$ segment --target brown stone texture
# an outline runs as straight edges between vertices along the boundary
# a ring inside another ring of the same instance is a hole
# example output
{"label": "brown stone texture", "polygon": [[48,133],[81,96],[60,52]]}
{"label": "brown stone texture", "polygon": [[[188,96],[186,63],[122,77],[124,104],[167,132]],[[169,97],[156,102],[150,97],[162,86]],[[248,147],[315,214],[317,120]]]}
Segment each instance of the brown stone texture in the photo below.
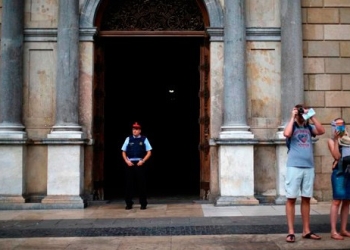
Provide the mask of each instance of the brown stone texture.
{"label": "brown stone texture", "polygon": [[322,7],[323,5],[323,0],[303,0],[301,1],[302,7]]}
{"label": "brown stone texture", "polygon": [[350,8],[342,8],[344,9],[340,9],[340,22],[344,24],[349,23],[350,23]]}
{"label": "brown stone texture", "polygon": [[[339,107],[334,108],[328,107],[326,108],[314,108],[314,109],[316,112],[317,118],[323,125],[327,125],[328,124],[335,118],[340,116],[341,114],[341,108]],[[321,144],[325,147],[327,147],[327,145]],[[326,92],[326,96],[327,94],[329,92]],[[326,135],[321,135],[324,136]]]}
{"label": "brown stone texture", "polygon": [[345,42],[340,42],[340,56],[343,57],[350,57],[350,41],[343,41]]}
{"label": "brown stone texture", "polygon": [[346,75],[342,75],[342,89],[345,90],[350,90],[350,75],[348,74]]}
{"label": "brown stone texture", "polygon": [[317,173],[315,177],[315,182],[314,189],[319,190],[328,190],[331,186],[331,181],[330,174]]}
{"label": "brown stone texture", "polygon": [[254,180],[255,184],[254,188],[254,192],[260,194],[267,192],[269,190],[274,190],[276,186],[276,182],[275,178],[276,174],[275,168],[276,156],[276,151],[274,147],[268,146],[261,146],[255,153],[254,160],[258,160],[260,164],[256,164],[254,170]]}
{"label": "brown stone texture", "polygon": [[342,86],[342,80],[341,75],[321,74],[323,75],[320,74],[316,75],[310,75],[308,76],[309,86],[308,90],[340,90]]}
{"label": "brown stone texture", "polygon": [[321,8],[309,8],[307,12],[307,22],[310,23],[324,23],[322,24],[329,23],[339,23],[339,10],[336,8],[329,8],[325,9]]}
{"label": "brown stone texture", "polygon": [[342,110],[341,114],[342,112],[342,117],[344,118],[348,125],[347,124],[349,130],[350,125],[349,127],[350,119],[350,107],[345,107],[340,110]]}
{"label": "brown stone texture", "polygon": [[327,40],[350,40],[350,25],[324,25],[324,38]]}
{"label": "brown stone texture", "polygon": [[[319,163],[320,167],[321,167],[323,163],[324,157],[329,157],[330,155],[328,148],[328,147],[323,146],[328,144],[327,143],[329,136],[328,136],[325,134],[321,136],[316,137],[318,138],[318,140],[315,144],[315,147],[317,155],[318,156],[320,161]],[[328,122],[328,124],[330,123],[332,119]],[[336,118],[335,116],[333,119]],[[319,171],[322,172],[324,171]]]}
{"label": "brown stone texture", "polygon": [[349,94],[348,92],[338,91],[332,91],[328,92],[327,92],[325,96],[326,104],[327,107],[349,107],[350,105],[350,101]]}
{"label": "brown stone texture", "polygon": [[308,41],[310,42],[305,42],[307,45],[307,52],[306,50],[304,54],[305,56],[314,57],[339,57],[340,53],[339,44],[339,42],[333,41]]}
{"label": "brown stone texture", "polygon": [[324,7],[350,7],[350,1],[346,0],[324,0]]}
{"label": "brown stone texture", "polygon": [[[314,160],[315,173],[317,174],[318,173],[322,173],[321,157],[315,157]],[[318,142],[315,143],[317,144],[314,144],[315,148],[316,147]]]}
{"label": "brown stone texture", "polygon": [[303,25],[303,37],[304,41],[309,40],[323,40],[324,38],[324,34],[323,25]]}
{"label": "brown stone texture", "polygon": [[324,107],[325,104],[324,91],[306,91],[305,94],[305,100],[308,100],[308,103],[312,104],[313,107]]}
{"label": "brown stone texture", "polygon": [[33,146],[28,146],[27,149],[26,170],[26,175],[25,173],[26,179],[25,181],[26,185],[27,193],[32,194],[46,196],[47,180],[47,168],[46,164],[47,160],[47,147],[42,145],[35,145]]}
{"label": "brown stone texture", "polygon": [[334,160],[330,153],[329,152],[329,156],[326,156],[322,157],[321,164],[321,168],[322,168],[321,172],[324,173],[326,173],[331,174],[332,170],[332,165]]}
{"label": "brown stone texture", "polygon": [[304,73],[321,74],[325,73],[325,71],[324,58],[304,58]]}
{"label": "brown stone texture", "polygon": [[340,74],[344,73],[349,74],[350,72],[350,58],[326,58],[325,61],[325,72],[328,73],[333,73]]}

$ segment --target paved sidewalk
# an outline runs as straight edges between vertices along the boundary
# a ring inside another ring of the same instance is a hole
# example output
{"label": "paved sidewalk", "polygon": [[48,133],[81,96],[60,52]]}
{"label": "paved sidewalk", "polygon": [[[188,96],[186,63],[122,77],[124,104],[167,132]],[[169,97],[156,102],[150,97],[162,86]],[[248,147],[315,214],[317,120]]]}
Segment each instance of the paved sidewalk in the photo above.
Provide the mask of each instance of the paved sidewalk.
{"label": "paved sidewalk", "polygon": [[350,238],[340,241],[330,239],[329,216],[330,203],[321,203],[312,205],[311,218],[312,231],[322,236],[322,240],[303,239],[301,235],[302,229],[300,214],[297,207],[296,228],[296,243],[285,243],[287,228],[283,205],[232,206],[228,207],[216,207],[212,204],[201,204],[193,202],[173,204],[149,204],[146,210],[141,210],[137,204],[132,210],[124,210],[124,203],[113,203],[90,206],[85,209],[65,210],[8,210],[0,211],[0,249],[119,249],[159,249],[163,250],[174,249],[278,249],[350,249]]}

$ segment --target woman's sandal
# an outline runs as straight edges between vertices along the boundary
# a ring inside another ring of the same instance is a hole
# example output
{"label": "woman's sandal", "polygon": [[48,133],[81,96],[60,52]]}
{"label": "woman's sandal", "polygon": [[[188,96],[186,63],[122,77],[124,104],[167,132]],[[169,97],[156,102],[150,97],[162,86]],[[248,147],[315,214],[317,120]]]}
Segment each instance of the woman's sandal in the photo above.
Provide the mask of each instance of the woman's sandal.
{"label": "woman's sandal", "polygon": [[295,235],[293,234],[288,234],[286,238],[286,242],[290,243],[294,243],[295,241]]}
{"label": "woman's sandal", "polygon": [[308,234],[301,236],[306,239],[321,240],[321,237],[318,235],[312,232],[309,232]]}
{"label": "woman's sandal", "polygon": [[346,237],[350,237],[350,233],[346,231],[347,232],[341,232],[340,235]]}
{"label": "woman's sandal", "polygon": [[344,237],[337,233],[335,233],[331,235],[331,238],[337,240],[344,240]]}

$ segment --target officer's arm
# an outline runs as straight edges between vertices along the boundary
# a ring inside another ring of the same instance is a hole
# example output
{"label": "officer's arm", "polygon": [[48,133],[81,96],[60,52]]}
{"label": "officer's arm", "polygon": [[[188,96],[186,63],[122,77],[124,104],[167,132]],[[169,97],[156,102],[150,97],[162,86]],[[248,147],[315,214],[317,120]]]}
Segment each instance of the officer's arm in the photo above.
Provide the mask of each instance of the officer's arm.
{"label": "officer's arm", "polygon": [[147,151],[147,152],[146,156],[142,159],[143,162],[147,161],[150,157],[151,155],[151,151]]}

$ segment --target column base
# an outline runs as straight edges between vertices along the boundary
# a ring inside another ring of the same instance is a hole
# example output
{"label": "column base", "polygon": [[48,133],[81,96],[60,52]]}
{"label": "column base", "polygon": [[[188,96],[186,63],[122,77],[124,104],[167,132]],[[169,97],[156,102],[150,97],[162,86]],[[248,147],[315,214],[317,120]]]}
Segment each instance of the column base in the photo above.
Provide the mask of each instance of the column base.
{"label": "column base", "polygon": [[258,205],[259,203],[259,201],[253,196],[222,196],[218,198],[215,203],[216,206],[226,206],[243,205]]}
{"label": "column base", "polygon": [[[23,196],[25,193],[25,181],[24,175],[26,152],[26,148],[24,144],[23,134],[13,134],[13,137],[6,135],[0,133],[0,140],[3,144],[0,145],[0,186],[0,202],[19,203],[25,202]],[[8,139],[3,139],[6,137]]]}
{"label": "column base", "polygon": [[23,196],[19,195],[6,195],[4,196],[0,196],[0,203],[25,203],[26,201]]}
{"label": "column base", "polygon": [[66,203],[73,204],[84,204],[84,202],[82,198],[80,196],[76,195],[49,195],[42,199],[41,203],[46,204],[68,204]]}
{"label": "column base", "polygon": [[224,131],[220,132],[219,137],[221,139],[250,139],[254,138],[254,134],[252,132],[248,131],[241,131],[243,130],[236,131],[232,130],[230,131]]}
{"label": "column base", "polygon": [[284,205],[285,204],[287,199],[286,196],[277,196],[275,200],[275,204],[278,205]]}

